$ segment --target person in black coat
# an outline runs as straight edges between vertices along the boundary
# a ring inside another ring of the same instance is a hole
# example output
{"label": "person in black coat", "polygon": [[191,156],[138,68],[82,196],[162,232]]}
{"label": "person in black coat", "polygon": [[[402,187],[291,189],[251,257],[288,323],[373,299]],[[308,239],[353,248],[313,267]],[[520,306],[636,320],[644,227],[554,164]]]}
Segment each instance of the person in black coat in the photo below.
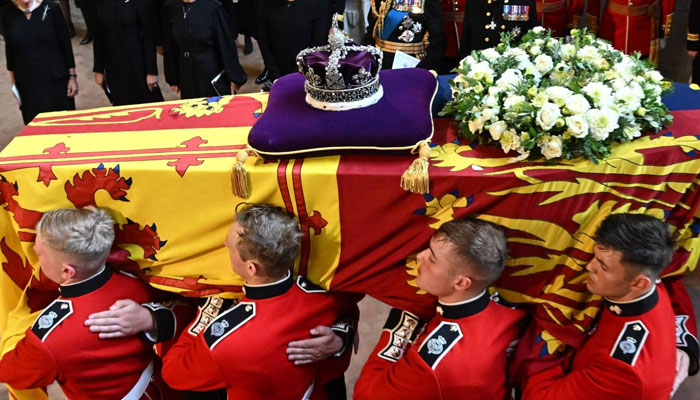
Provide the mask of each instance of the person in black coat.
{"label": "person in black coat", "polygon": [[[214,0],[170,0],[165,4],[163,26],[165,79],[173,90],[180,93],[182,99],[229,94],[238,90],[247,80],[246,74],[238,62],[237,49],[228,25],[227,17],[220,2]],[[221,73],[223,79],[231,83],[217,93],[211,81]]]}
{"label": "person in black coat", "polygon": [[299,71],[296,62],[296,56],[303,49],[314,46],[321,46],[327,43],[331,22],[328,9],[329,5],[328,1],[310,0],[262,0],[259,34],[259,44],[265,65],[269,71],[270,80],[273,81],[284,75]]}
{"label": "person in black coat", "polygon": [[526,32],[538,25],[535,0],[513,0],[501,2],[500,1],[466,1],[460,45],[459,59],[464,58],[475,50],[480,50],[497,46],[501,41],[501,33],[511,33],[513,43],[517,44]]}
{"label": "person in black coat", "polygon": [[94,27],[94,69],[96,83],[110,92],[112,105],[124,105],[164,101],[158,85],[158,73],[156,59],[156,34],[153,22],[155,18],[152,0],[142,0],[125,2],[121,0],[97,0],[97,22]]}
{"label": "person in black coat", "polygon": [[97,16],[98,8],[97,6],[99,2],[98,0],[75,0],[75,3],[78,8],[80,8],[82,14],[86,25],[86,33],[84,37],[80,42],[81,45],[85,45],[91,42],[94,39],[95,25],[97,22]]}
{"label": "person in black coat", "polygon": [[28,124],[38,113],[52,111],[75,110],[74,96],[79,94],[73,53],[67,27],[59,5],[51,1],[31,0],[14,0],[15,6],[5,7],[0,14],[5,38],[7,68],[10,74],[10,79],[18,91],[24,123]]}

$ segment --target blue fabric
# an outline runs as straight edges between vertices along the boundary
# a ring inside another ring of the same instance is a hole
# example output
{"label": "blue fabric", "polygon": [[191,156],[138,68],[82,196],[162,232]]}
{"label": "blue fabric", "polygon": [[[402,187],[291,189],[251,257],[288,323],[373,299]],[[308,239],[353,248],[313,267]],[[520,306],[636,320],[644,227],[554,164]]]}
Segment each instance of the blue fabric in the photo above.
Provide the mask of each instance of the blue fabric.
{"label": "blue fabric", "polygon": [[700,109],[700,90],[695,90],[691,89],[689,84],[685,83],[674,83],[674,92],[664,97],[662,100],[667,107],[672,111],[679,111]]}
{"label": "blue fabric", "polygon": [[387,14],[384,20],[383,30],[380,37],[384,40],[387,40],[389,37],[397,28],[405,16],[409,13],[404,11],[399,11],[392,9]]}

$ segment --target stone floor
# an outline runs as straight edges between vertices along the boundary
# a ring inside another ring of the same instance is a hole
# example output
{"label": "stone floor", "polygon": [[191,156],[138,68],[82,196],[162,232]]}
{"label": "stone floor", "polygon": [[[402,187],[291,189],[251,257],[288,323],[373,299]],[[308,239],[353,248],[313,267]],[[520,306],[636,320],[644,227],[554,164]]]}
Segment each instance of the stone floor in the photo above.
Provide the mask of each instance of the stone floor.
{"label": "stone floor", "polygon": [[[80,93],[75,102],[79,109],[110,106],[101,89],[94,83],[92,69],[92,45],[80,46],[79,42],[84,32],[84,24],[78,10],[73,7],[72,12],[74,22],[79,31],[72,42],[75,55]],[[661,72],[674,81],[688,81],[690,70],[690,58],[685,51],[685,36],[689,4],[689,0],[677,0],[672,35],[662,53]],[[362,317],[359,329],[360,339],[359,353],[355,355],[347,373],[348,387],[352,388],[366,359],[378,340],[380,330],[388,311],[388,306],[368,297],[360,303]],[[10,92],[8,75],[3,71],[0,75],[0,150],[24,127],[15,99]],[[246,93],[260,91],[260,86],[253,83],[254,78],[262,71],[262,60],[256,44],[253,54],[246,56],[239,52],[241,64],[249,75],[249,82],[241,90]],[[685,381],[674,400],[700,400],[700,374]],[[700,316],[700,270],[686,280],[695,308],[696,315]],[[161,88],[166,101],[179,98],[166,84],[161,76]],[[49,388],[50,400],[65,398],[56,384]],[[6,69],[5,56],[0,57],[0,72]],[[0,384],[0,398],[6,398],[6,393],[4,387]],[[159,57],[160,72],[162,70],[162,58]]]}

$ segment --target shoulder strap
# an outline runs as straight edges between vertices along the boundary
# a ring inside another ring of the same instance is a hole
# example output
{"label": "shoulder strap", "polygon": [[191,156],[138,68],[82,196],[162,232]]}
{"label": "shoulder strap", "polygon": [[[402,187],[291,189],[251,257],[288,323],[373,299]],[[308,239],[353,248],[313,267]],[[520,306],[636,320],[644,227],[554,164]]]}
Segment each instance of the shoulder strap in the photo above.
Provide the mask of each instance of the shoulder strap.
{"label": "shoulder strap", "polygon": [[611,357],[622,361],[632,366],[634,366],[638,357],[647,338],[649,333],[649,331],[640,319],[635,321],[627,322],[622,329],[611,351]]}
{"label": "shoulder strap", "polygon": [[252,302],[242,302],[221,314],[208,326],[204,332],[204,340],[212,351],[223,339],[246,323],[255,316],[256,310],[256,304]]}
{"label": "shoulder strap", "polygon": [[48,306],[40,315],[32,326],[32,331],[40,340],[44,341],[56,326],[60,325],[67,317],[73,313],[73,309],[71,300],[61,299],[57,299]]}
{"label": "shoulder strap", "polygon": [[434,370],[444,357],[463,336],[460,328],[457,323],[443,321],[431,332],[418,350],[420,357]]}

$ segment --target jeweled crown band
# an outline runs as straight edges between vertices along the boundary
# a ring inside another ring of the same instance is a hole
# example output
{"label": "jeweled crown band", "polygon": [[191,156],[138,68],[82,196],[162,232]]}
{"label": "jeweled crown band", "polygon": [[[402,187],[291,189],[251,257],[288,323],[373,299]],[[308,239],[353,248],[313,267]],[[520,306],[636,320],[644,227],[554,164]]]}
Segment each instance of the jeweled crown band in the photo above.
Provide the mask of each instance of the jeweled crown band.
{"label": "jeweled crown band", "polygon": [[332,103],[358,101],[371,96],[378,92],[380,85],[378,77],[377,77],[367,84],[361,87],[338,90],[331,90],[314,87],[307,80],[305,83],[305,90],[311,97],[319,101]]}

